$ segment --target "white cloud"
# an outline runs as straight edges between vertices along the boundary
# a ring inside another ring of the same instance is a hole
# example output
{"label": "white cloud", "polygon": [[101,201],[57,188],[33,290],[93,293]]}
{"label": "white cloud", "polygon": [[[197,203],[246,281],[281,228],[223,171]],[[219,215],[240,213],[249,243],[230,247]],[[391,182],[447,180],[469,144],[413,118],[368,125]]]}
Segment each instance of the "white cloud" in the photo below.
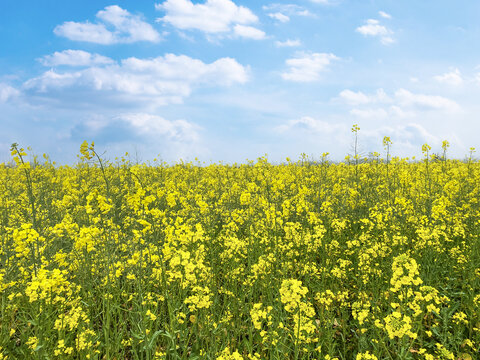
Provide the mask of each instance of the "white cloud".
{"label": "white cloud", "polygon": [[398,105],[393,105],[388,108],[388,111],[390,115],[390,116],[402,119],[413,118],[417,116],[418,115],[415,109],[410,108],[406,107],[402,107]]}
{"label": "white cloud", "polygon": [[301,6],[294,4],[283,4],[273,3],[273,4],[261,6],[264,11],[275,11],[276,13],[280,13],[284,15],[292,16],[296,16],[313,17],[314,15],[305,8]]}
{"label": "white cloud", "polygon": [[166,54],[165,56],[149,59],[141,59],[133,57],[122,60],[119,64],[114,64],[101,67],[91,67],[76,71],[57,72],[53,70],[47,71],[40,76],[29,80],[24,83],[24,89],[32,94],[55,99],[69,96],[75,98],[72,94],[80,93],[93,101],[115,101],[119,103],[129,103],[134,104],[142,101],[157,106],[173,103],[179,103],[191,93],[193,87],[197,87],[201,85],[212,86],[227,86],[237,83],[245,83],[248,79],[248,69],[231,58],[221,58],[209,64],[183,55]]}
{"label": "white cloud", "polygon": [[393,129],[393,133],[398,142],[410,144],[418,146],[422,144],[427,143],[433,144],[439,142],[439,139],[434,135],[427,131],[424,127],[419,124],[415,123],[410,123],[404,126],[399,126]]}
{"label": "white cloud", "polygon": [[39,59],[42,64],[46,66],[57,66],[61,65],[76,66],[86,66],[99,65],[112,64],[113,60],[107,57],[97,54],[92,54],[88,52],[81,50],[65,50],[60,52],[56,52],[51,55],[47,55]]}
{"label": "white cloud", "polygon": [[359,109],[355,108],[349,111],[351,112],[349,113],[360,118],[369,119],[383,119],[387,118],[389,114],[388,113],[385,109],[381,108],[367,109]]}
{"label": "white cloud", "polygon": [[378,89],[376,93],[371,95],[367,95],[360,91],[356,92],[347,89],[340,92],[339,96],[340,100],[350,105],[358,105],[381,102],[382,103],[390,102],[392,100],[388,96],[383,89]]}
{"label": "white cloud", "polygon": [[392,17],[391,15],[383,11],[379,11],[378,13],[380,17],[381,16],[383,18],[387,19],[391,19]]}
{"label": "white cloud", "polygon": [[157,21],[162,21],[171,25],[179,29],[186,30],[190,29],[199,30],[209,34],[230,33],[236,25],[245,25],[258,22],[258,17],[249,9],[243,6],[237,6],[232,0],[208,0],[202,4],[195,4],[188,0],[167,0],[161,4],[154,4],[157,10],[165,11],[165,16],[157,19]]}
{"label": "white cloud", "polygon": [[282,13],[281,12],[277,12],[275,13],[269,13],[268,16],[279,21],[283,23],[290,21],[290,18]]}
{"label": "white cloud", "polygon": [[388,36],[384,36],[383,38],[382,36],[380,40],[383,45],[389,45],[395,43],[395,41],[392,37]]}
{"label": "white cloud", "polygon": [[[59,36],[65,37],[71,40],[89,42],[102,44],[129,43],[140,41],[159,42],[161,37],[158,32],[149,24],[142,20],[140,16],[132,14],[116,5],[104,7],[106,8],[98,12],[96,16],[100,22],[95,24],[88,22],[81,23],[69,21],[55,27],[54,33]],[[111,31],[107,27],[113,28]]]}
{"label": "white cloud", "polygon": [[341,91],[339,95],[340,99],[351,105],[366,104],[370,102],[370,98],[362,92],[355,92],[348,89]]}
{"label": "white cloud", "polygon": [[208,155],[209,151],[203,137],[203,128],[193,122],[181,119],[177,120],[170,120],[156,114],[145,112],[143,108],[140,112],[120,112],[115,115],[89,114],[80,118],[78,122],[68,130],[63,132],[62,137],[66,139],[76,139],[80,142],[84,139],[102,139],[96,142],[105,147],[109,156],[123,156],[126,150],[134,154],[137,161],[143,162],[138,156],[147,155],[150,160],[157,154],[163,160],[168,159],[177,160],[181,158]]}
{"label": "white cloud", "polygon": [[[444,111],[452,113],[460,112],[461,108],[455,101],[440,96],[420,94],[416,94],[404,89],[399,89],[391,96],[387,95],[383,89],[377,90],[375,94],[366,94],[362,92],[355,92],[347,89],[340,92],[339,97],[332,100],[338,100],[349,105],[354,106],[354,108],[350,110],[350,114],[360,118],[370,119],[401,118],[413,118],[419,116],[421,112],[430,111]],[[379,105],[376,107],[372,105]]]}
{"label": "white cloud", "polygon": [[196,142],[199,138],[199,126],[185,120],[177,120],[173,121],[167,120],[162,117],[145,113],[132,113],[128,114],[123,114],[117,117],[116,119],[124,122],[131,126],[140,135],[156,136],[158,135],[166,137],[168,140],[184,142]]}
{"label": "white cloud", "polygon": [[106,29],[105,24],[93,24],[88,22],[84,23],[78,23],[69,21],[55,27],[54,32],[57,36],[65,37],[71,40],[80,41],[91,42],[101,44],[112,44],[117,42],[113,33]]}
{"label": "white cloud", "polygon": [[437,82],[446,84],[452,86],[459,86],[463,84],[463,79],[461,74],[458,68],[456,68],[449,72],[441,75],[435,76],[434,77],[434,78]]}
{"label": "white cloud", "polygon": [[421,145],[428,142],[431,146],[440,143],[439,138],[429,132],[421,125],[417,123],[411,122],[404,125],[390,126],[383,126],[372,130],[362,129],[364,136],[370,144],[379,144],[384,136],[389,136],[391,139],[396,149],[396,152],[399,151],[403,154],[407,154],[411,155],[411,152],[418,152]]}
{"label": "white cloud", "polygon": [[410,91],[404,89],[400,89],[395,92],[395,98],[398,103],[402,106],[410,107],[425,110],[444,110],[448,111],[453,112],[460,110],[460,106],[454,101],[441,96],[428,95],[411,93]]}
{"label": "white cloud", "polygon": [[[273,131],[288,137],[301,139],[301,151],[313,141],[317,148],[320,139],[320,143],[329,145],[328,150],[333,152],[333,156],[343,154],[347,146],[352,144],[351,123],[339,122],[338,119],[334,120],[322,120],[309,116],[305,116],[297,119],[287,121],[280,125],[273,128]],[[396,155],[410,156],[414,153],[419,152],[421,145],[427,142],[432,145],[438,145],[440,142],[437,136],[430,133],[421,125],[415,122],[408,122],[410,123],[395,126],[361,125],[360,138],[360,150],[366,154],[370,151],[377,149],[381,151],[381,143],[383,136],[390,136],[393,142]],[[372,109],[368,115],[367,111],[355,115],[359,117],[371,120],[370,114],[378,120],[383,122],[390,114],[386,111]]]}
{"label": "white cloud", "polygon": [[235,25],[234,28],[234,34],[240,37],[247,38],[255,40],[261,40],[266,38],[266,36],[265,32],[254,27],[242,25]]}
{"label": "white cloud", "polygon": [[284,41],[276,41],[275,44],[278,47],[294,47],[301,46],[301,41],[297,39],[295,40],[288,39]]}
{"label": "white cloud", "polygon": [[298,119],[291,120],[284,124],[277,126],[274,130],[281,133],[285,133],[294,130],[306,130],[310,132],[314,132],[324,134],[332,134],[337,132],[345,128],[345,126],[340,124],[334,124],[324,121],[309,116],[305,116]]}
{"label": "white cloud", "polygon": [[311,2],[321,4],[330,4],[330,0],[310,0]]}
{"label": "white cloud", "polygon": [[364,35],[369,36],[381,36],[389,34],[389,33],[388,29],[384,26],[380,25],[378,20],[373,19],[369,19],[366,21],[366,25],[361,26],[356,29],[356,31]]}
{"label": "white cloud", "polygon": [[286,60],[286,63],[289,67],[289,71],[282,73],[282,78],[286,80],[298,82],[310,82],[319,80],[322,72],[326,71],[333,60],[338,60],[339,58],[333,54],[327,53],[314,53],[310,54],[304,53],[300,53],[297,57]]}
{"label": "white cloud", "polygon": [[392,31],[383,25],[381,25],[379,21],[375,19],[367,19],[366,24],[356,28],[356,31],[360,33],[365,36],[379,37],[382,44],[387,45],[394,43],[394,39],[392,37],[393,31]]}
{"label": "white cloud", "polygon": [[4,83],[0,83],[0,103],[4,103],[13,98],[19,95],[20,93],[19,91],[11,86]]}

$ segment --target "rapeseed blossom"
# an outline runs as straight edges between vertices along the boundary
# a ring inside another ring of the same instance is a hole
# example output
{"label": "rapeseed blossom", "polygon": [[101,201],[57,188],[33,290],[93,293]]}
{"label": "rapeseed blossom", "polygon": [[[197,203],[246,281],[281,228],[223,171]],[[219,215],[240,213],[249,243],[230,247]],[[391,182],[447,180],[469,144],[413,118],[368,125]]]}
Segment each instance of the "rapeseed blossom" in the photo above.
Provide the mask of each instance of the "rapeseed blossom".
{"label": "rapeseed blossom", "polygon": [[[480,164],[471,155],[464,162],[447,158],[448,142],[442,143],[441,156],[434,156],[435,147],[425,144],[423,161],[397,158],[392,153],[392,138],[383,138],[386,159],[379,152],[364,160],[358,152],[342,163],[330,162],[325,152],[318,162],[305,156],[276,166],[263,157],[245,164],[195,164],[190,162],[135,164],[127,156],[108,161],[99,155],[93,143],[83,143],[80,150],[79,163],[74,166],[56,166],[46,157],[43,163],[18,146],[12,150],[13,162],[0,165],[0,289],[3,313],[0,323],[0,359],[37,358],[80,359],[129,358],[296,359],[476,359],[480,345],[480,187]],[[352,127],[353,135],[358,137],[359,126]]]}

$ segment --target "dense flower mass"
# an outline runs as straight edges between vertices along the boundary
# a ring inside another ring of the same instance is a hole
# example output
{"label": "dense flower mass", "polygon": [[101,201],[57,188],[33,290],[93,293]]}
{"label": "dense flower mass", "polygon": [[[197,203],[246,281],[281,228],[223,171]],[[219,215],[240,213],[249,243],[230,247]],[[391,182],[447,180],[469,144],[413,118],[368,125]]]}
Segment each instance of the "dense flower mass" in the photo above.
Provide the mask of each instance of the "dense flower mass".
{"label": "dense flower mass", "polygon": [[376,155],[364,160],[356,154],[342,163],[330,163],[325,153],[318,163],[304,157],[299,161],[273,165],[264,157],[241,165],[178,163],[133,164],[126,157],[109,162],[97,154],[94,144],[83,143],[77,166],[55,166],[46,157],[42,163],[14,144],[11,163],[0,165],[0,359],[358,359],[476,359],[480,350],[480,164],[471,157],[464,161],[446,160],[446,148],[443,156],[431,156],[429,146],[422,147],[426,157],[419,161],[390,157],[390,139],[385,137],[386,161]]}

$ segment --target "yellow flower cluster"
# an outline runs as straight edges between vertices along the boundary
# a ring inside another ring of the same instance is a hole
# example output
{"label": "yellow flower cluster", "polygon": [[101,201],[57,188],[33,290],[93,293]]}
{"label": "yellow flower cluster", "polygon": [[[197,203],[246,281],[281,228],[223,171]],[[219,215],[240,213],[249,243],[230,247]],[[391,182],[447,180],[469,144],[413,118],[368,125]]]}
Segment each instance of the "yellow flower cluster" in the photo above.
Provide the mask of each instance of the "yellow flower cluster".
{"label": "yellow flower cluster", "polygon": [[378,360],[378,358],[374,355],[372,354],[368,351],[364,352],[366,353],[358,353],[355,359],[356,360]]}
{"label": "yellow flower cluster", "polygon": [[64,302],[72,295],[71,283],[66,280],[67,271],[58,269],[50,270],[42,268],[38,270],[37,275],[33,275],[32,280],[27,285],[25,291],[25,295],[28,296],[30,302],[34,302],[40,300],[45,300],[46,304]]}
{"label": "yellow flower cluster", "polygon": [[419,285],[423,283],[419,276],[418,266],[414,258],[410,258],[407,254],[403,254],[394,258],[393,264],[392,265],[393,275],[389,283],[393,286],[389,289],[393,292],[398,292],[402,287],[412,285]]}
{"label": "yellow flower cluster", "polygon": [[291,314],[291,318],[293,325],[292,334],[299,342],[312,343],[317,341],[316,337],[312,337],[316,329],[313,319],[315,315],[315,311],[312,305],[304,299],[308,291],[308,288],[303,286],[301,281],[294,279],[288,279],[283,281],[279,291],[280,293],[281,301],[284,305],[285,310]]}
{"label": "yellow flower cluster", "polygon": [[233,354],[227,346],[217,358],[216,356],[216,360],[242,360],[244,359],[240,353],[237,352],[239,351],[234,351]]}
{"label": "yellow flower cluster", "polygon": [[410,317],[406,315],[402,315],[399,311],[394,311],[393,313],[384,318],[385,324],[385,329],[387,332],[390,339],[398,338],[401,339],[406,335],[413,339],[417,339],[417,334],[412,333],[412,321]]}
{"label": "yellow flower cluster", "polygon": [[268,326],[272,325],[272,315],[270,315],[271,310],[272,312],[273,307],[269,306],[265,308],[262,303],[256,303],[255,305],[254,303],[252,310],[250,311],[250,315],[252,319],[252,322],[255,328],[255,329],[260,330],[262,329],[262,323],[265,321],[267,325]]}

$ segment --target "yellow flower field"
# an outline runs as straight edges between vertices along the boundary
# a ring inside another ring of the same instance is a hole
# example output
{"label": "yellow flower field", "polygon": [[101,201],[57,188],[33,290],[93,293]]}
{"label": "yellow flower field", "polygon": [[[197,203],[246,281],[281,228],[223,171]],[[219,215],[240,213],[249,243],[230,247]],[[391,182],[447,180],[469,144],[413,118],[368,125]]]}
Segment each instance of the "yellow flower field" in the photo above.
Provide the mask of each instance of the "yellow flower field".
{"label": "yellow flower field", "polygon": [[[463,161],[446,159],[447,142],[442,157],[431,156],[429,146],[424,146],[424,158],[415,160],[373,156],[365,160],[356,155],[340,163],[329,163],[326,153],[319,162],[304,160],[273,165],[264,157],[246,164],[155,163],[134,165],[127,157],[109,162],[97,155],[93,144],[83,143],[77,166],[56,166],[47,159],[41,163],[15,144],[12,148],[12,164],[0,164],[0,288],[1,292],[0,359],[428,359],[479,359],[480,342],[480,163],[470,157]],[[384,138],[385,149],[389,151],[390,139]]]}

